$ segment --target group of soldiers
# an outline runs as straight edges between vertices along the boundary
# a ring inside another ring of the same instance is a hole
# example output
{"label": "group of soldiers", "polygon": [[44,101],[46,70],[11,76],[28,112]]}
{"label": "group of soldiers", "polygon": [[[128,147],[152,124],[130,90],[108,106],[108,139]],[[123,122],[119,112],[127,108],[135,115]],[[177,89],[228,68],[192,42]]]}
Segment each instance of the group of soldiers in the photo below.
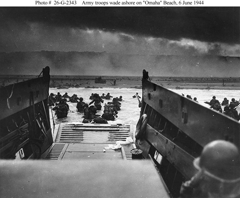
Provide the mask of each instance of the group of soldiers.
{"label": "group of soldiers", "polygon": [[[192,96],[190,95],[186,95],[187,98],[192,100],[196,102],[198,102],[197,97],[192,98]],[[181,95],[184,96],[184,94]]]}
{"label": "group of soldiers", "polygon": [[61,101],[59,100],[63,100],[71,102],[76,103],[78,102],[80,98],[75,94],[74,94],[71,96],[68,95],[68,93],[66,93],[62,95],[61,95],[59,91],[56,95],[52,93],[49,96],[49,104],[50,106],[54,106],[57,103]]}
{"label": "group of soldiers", "polygon": [[[222,113],[234,119],[239,121],[240,119],[240,115],[236,109],[239,104],[240,104],[239,101],[235,100],[235,98],[232,98],[230,102],[228,102],[230,101],[226,98],[225,97],[221,104],[216,98],[214,95],[210,101],[211,102],[204,102],[209,105],[210,105],[210,108],[217,111]],[[196,96],[195,98],[194,96],[193,101],[198,102]],[[189,95],[185,96],[190,99],[192,99],[193,98]],[[183,93],[182,96],[184,96]]]}
{"label": "group of soldiers", "polygon": [[[67,117],[69,109],[69,104],[68,106],[67,102],[77,103],[76,107],[78,112],[83,113],[83,122],[86,123],[94,121],[94,122],[101,123],[105,123],[109,120],[114,121],[117,116],[119,110],[121,110],[121,105],[120,101],[123,101],[122,96],[118,97],[114,97],[109,94],[111,93],[103,94],[100,96],[96,93],[92,93],[90,97],[91,102],[90,103],[84,102],[82,97],[78,97],[75,93],[71,97],[66,93],[62,95],[58,92],[56,95],[52,93],[49,96],[49,106],[54,106],[53,109],[54,110],[57,117],[58,118],[62,118]],[[104,99],[109,100],[113,100],[106,103],[105,102],[103,113],[101,116],[97,115],[97,111],[102,110],[102,106],[104,102],[103,98]]]}
{"label": "group of soldiers", "polygon": [[49,106],[54,106],[53,109],[54,111],[55,109],[55,113],[57,117],[58,118],[62,118],[67,117],[69,109],[69,105],[67,103],[67,99],[63,94],[63,96],[58,92],[55,96],[52,92],[49,96]]}
{"label": "group of soldiers", "polygon": [[[84,118],[83,122],[85,123],[95,121],[93,122],[100,123],[107,123],[108,120],[114,121],[117,116],[119,110],[121,110],[121,105],[120,101],[122,101],[122,96],[114,98],[109,93],[105,95],[106,94],[102,94],[102,96],[96,93],[92,93],[89,99],[93,100],[88,104],[82,101],[77,104],[77,108],[79,112],[83,112],[84,114]],[[111,102],[105,103],[103,113],[101,116],[97,115],[96,116],[97,111],[102,109],[102,105],[104,102],[103,98],[104,99],[111,100],[109,99],[113,98]]]}
{"label": "group of soldiers", "polygon": [[78,103],[84,100],[82,99],[84,98],[79,97],[75,94],[74,94],[71,96],[68,95],[68,93],[61,95],[59,91],[56,95],[52,93],[49,96],[49,106],[54,106],[53,109],[54,110],[57,117],[58,118],[62,118],[67,117],[69,110],[69,104],[68,106],[67,102],[75,103]]}
{"label": "group of soldiers", "polygon": [[[234,119],[239,121],[240,119],[240,115],[236,109],[239,104],[240,104],[239,101],[235,100],[235,98],[232,98],[230,102],[228,102],[230,101],[226,98],[225,97],[221,104],[216,98],[216,96],[213,96],[210,102],[205,102],[210,105],[210,109],[211,108],[222,113],[223,113],[228,116]],[[223,111],[222,109],[223,106]]]}

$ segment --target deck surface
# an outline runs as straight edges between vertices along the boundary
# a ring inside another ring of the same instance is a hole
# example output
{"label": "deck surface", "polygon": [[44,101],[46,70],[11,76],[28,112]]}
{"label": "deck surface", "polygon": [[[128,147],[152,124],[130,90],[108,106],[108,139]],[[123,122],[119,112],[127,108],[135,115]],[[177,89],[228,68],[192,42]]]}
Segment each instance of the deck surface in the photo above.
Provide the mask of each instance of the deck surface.
{"label": "deck surface", "polygon": [[55,143],[53,145],[45,158],[51,160],[88,159],[103,159],[114,160],[131,159],[131,155],[130,151],[135,147],[132,144],[124,145],[119,149],[106,149],[110,146],[116,146],[116,141],[125,141],[127,137],[132,137],[131,125],[121,125],[99,124],[65,123],[61,123],[58,130]]}

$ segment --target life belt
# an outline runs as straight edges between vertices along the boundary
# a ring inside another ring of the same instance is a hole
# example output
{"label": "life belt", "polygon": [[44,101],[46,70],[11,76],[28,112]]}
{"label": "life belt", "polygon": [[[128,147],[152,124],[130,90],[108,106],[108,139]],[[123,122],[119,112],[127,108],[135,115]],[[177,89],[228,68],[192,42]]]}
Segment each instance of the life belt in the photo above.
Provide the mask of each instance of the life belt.
{"label": "life belt", "polygon": [[138,122],[136,126],[136,130],[135,134],[136,134],[135,138],[138,139],[142,140],[145,136],[147,123],[147,114],[143,114],[138,121]]}

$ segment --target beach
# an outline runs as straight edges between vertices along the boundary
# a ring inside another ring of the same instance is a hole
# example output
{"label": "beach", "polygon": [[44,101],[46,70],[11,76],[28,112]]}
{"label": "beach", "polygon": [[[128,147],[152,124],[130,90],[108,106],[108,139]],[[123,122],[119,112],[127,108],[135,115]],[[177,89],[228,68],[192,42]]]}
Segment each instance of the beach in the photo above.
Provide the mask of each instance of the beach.
{"label": "beach", "polygon": [[[141,89],[141,84],[142,84],[140,76],[105,76],[101,77],[93,76],[63,76],[59,77],[55,76],[52,76],[50,86],[52,87],[61,88],[74,87],[97,88],[111,87],[114,88],[132,88]],[[210,78],[204,77],[161,77],[157,76],[157,77],[154,76],[149,78],[151,81],[164,87],[171,89],[207,89],[230,90],[228,89],[235,90],[240,90],[240,78],[220,78],[214,77]],[[95,81],[100,78],[104,81],[106,81],[103,83]]]}
{"label": "beach", "polygon": [[[90,88],[132,88],[141,89],[141,76],[89,76],[51,75],[50,86],[52,88],[64,89],[72,87],[79,88],[79,87]],[[150,79],[153,82],[167,88],[172,89],[205,89],[210,90],[208,89],[227,90],[240,90],[240,78],[205,77],[183,77],[151,76]],[[19,76],[15,75],[0,75],[0,85],[3,86],[7,86],[7,85],[23,81],[37,77],[35,76],[23,75]],[[97,79],[101,78],[101,80]]]}

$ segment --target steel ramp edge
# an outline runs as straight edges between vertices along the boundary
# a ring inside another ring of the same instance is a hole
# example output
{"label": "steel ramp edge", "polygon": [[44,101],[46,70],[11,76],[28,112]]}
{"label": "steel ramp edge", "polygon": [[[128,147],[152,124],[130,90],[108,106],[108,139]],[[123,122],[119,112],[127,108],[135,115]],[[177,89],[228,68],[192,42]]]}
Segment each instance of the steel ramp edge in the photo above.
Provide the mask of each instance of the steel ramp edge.
{"label": "steel ramp edge", "polygon": [[96,143],[113,144],[117,142],[115,141],[125,141],[128,136],[129,138],[130,134],[130,125],[121,125],[99,124],[84,124],[80,123],[76,124],[68,123],[62,123],[59,127],[58,136],[57,134],[56,142],[63,143]]}
{"label": "steel ramp edge", "polygon": [[63,156],[67,149],[68,145],[69,144],[61,143],[53,143],[51,147],[43,154],[41,158],[43,159],[50,160],[60,160],[64,157]]}

